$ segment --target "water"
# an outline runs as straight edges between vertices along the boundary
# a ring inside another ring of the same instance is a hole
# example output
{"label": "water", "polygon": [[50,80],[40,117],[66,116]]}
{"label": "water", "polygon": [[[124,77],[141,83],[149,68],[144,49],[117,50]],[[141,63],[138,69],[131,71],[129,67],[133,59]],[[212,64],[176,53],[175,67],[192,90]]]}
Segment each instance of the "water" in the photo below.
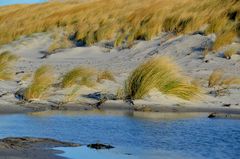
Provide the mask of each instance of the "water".
{"label": "water", "polygon": [[116,158],[127,159],[144,158],[153,159],[157,158],[170,159],[176,158],[193,159],[237,159],[240,155],[240,127],[239,120],[214,119],[201,118],[203,117],[187,119],[163,120],[136,118],[129,116],[112,116],[98,115],[76,115],[72,116],[62,115],[43,116],[21,115],[4,115],[0,116],[0,138],[12,136],[17,136],[46,137],[66,141],[76,142],[82,144],[87,144],[99,142],[114,145],[116,148],[109,151],[107,150],[99,151],[91,150],[85,147],[75,148],[59,148],[67,152],[63,155],[69,157],[76,159],[80,157],[95,159],[94,155],[99,158],[118,159]]}

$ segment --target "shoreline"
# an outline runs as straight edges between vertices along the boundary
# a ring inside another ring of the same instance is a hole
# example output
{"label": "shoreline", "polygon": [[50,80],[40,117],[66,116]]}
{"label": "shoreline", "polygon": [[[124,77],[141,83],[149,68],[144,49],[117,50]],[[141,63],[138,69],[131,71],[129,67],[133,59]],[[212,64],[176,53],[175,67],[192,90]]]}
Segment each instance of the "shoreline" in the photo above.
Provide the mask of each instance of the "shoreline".
{"label": "shoreline", "polygon": [[149,103],[151,104],[141,103],[136,104],[133,106],[122,101],[112,101],[110,100],[103,104],[98,109],[91,103],[71,103],[60,105],[56,105],[48,103],[30,103],[22,105],[0,105],[0,115],[16,114],[20,114],[35,113],[48,111],[52,112],[56,111],[65,112],[85,113],[90,112],[90,113],[94,111],[97,112],[106,112],[111,115],[112,113],[113,115],[118,112],[127,114],[142,113],[148,114],[152,113],[161,115],[166,113],[165,117],[168,113],[173,114],[183,114],[192,113],[207,114],[209,115],[213,113],[216,114],[224,114],[230,117],[231,115],[235,116],[239,116],[240,119],[240,108],[236,107],[204,106],[192,106],[186,105],[188,106],[180,105],[164,105]]}
{"label": "shoreline", "polygon": [[6,138],[0,139],[0,158],[4,158],[25,159],[67,159],[64,157],[62,157],[57,154],[65,153],[63,151],[54,149],[54,148],[61,147],[77,147],[81,145],[79,144],[68,142],[64,142],[48,138],[44,138],[26,137],[10,137]]}

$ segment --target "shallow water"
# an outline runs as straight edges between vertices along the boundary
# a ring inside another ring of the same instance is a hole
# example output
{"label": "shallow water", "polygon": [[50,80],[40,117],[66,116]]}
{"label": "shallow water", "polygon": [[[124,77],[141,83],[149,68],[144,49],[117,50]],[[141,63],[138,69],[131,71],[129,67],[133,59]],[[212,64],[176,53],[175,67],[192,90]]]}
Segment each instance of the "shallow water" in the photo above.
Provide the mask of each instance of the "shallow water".
{"label": "shallow water", "polygon": [[95,115],[58,115],[44,116],[22,115],[4,115],[0,116],[0,138],[12,136],[46,137],[66,141],[70,141],[82,144],[97,143],[95,142],[110,144],[116,147],[115,149],[98,151],[89,149],[85,147],[75,148],[59,148],[67,152],[63,155],[73,159],[82,157],[85,159],[103,159],[101,158],[115,159],[119,158],[124,159],[146,158],[151,159],[159,158],[166,159],[180,158],[189,159],[203,159],[207,158],[212,159],[237,159],[240,154],[240,120],[210,119],[201,117],[186,119],[164,120],[138,118],[134,118],[130,116],[114,116],[93,114]]}

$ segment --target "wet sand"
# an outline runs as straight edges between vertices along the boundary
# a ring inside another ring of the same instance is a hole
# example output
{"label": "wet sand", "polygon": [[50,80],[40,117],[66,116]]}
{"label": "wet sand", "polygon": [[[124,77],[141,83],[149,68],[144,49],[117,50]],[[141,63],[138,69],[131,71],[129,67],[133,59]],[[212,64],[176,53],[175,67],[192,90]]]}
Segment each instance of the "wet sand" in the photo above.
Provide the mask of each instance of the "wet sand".
{"label": "wet sand", "polygon": [[43,138],[38,138],[23,137],[19,138],[8,138],[0,139],[0,158],[3,159],[63,159],[65,158],[56,155],[64,152],[60,151],[54,149],[52,148],[59,147],[72,147],[81,146],[78,144],[66,142],[63,142],[51,139]]}

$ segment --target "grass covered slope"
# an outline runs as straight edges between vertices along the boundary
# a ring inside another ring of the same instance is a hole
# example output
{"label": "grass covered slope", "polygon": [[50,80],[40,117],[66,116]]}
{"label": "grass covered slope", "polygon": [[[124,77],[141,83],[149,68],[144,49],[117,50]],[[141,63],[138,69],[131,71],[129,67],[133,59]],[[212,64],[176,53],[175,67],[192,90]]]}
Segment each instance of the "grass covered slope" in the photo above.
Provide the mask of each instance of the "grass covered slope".
{"label": "grass covered slope", "polygon": [[96,0],[87,2],[78,1],[54,2],[56,1],[41,4],[19,5],[0,7],[0,45],[13,41],[23,35],[29,35],[36,32],[42,32],[47,31],[56,27],[61,27],[65,29],[69,36],[75,40],[84,42],[85,44],[90,45],[98,41],[111,39],[115,41],[115,46],[121,45],[124,41],[130,44],[136,39],[141,39],[148,40],[154,37],[160,33],[169,31],[177,33],[186,33],[194,31],[207,24],[206,33],[216,33],[218,37],[215,44],[214,49],[218,48],[233,41],[235,37],[240,35],[240,1],[236,0],[183,0],[179,1],[173,0],[142,0],[140,3],[139,0]]}

